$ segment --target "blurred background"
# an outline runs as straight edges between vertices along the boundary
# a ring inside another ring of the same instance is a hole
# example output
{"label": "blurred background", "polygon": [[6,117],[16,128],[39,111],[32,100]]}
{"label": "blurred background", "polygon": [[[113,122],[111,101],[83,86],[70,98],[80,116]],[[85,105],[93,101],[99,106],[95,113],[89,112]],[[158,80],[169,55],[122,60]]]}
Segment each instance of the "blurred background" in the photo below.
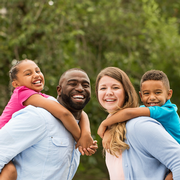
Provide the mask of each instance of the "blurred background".
{"label": "blurred background", "polygon": [[44,93],[57,97],[56,88],[59,78],[63,72],[70,68],[78,67],[84,69],[90,77],[92,89],[92,98],[85,110],[89,116],[93,137],[98,140],[99,148],[96,154],[90,157],[83,156],[77,172],[73,180],[107,180],[109,179],[102,152],[101,140],[97,134],[97,129],[102,120],[106,118],[107,115],[99,105],[95,96],[95,79],[100,70],[108,66],[115,66],[120,68],[126,72],[130,78],[138,93],[139,90],[139,81],[144,72],[151,69],[158,69],[164,71],[169,78],[173,94],[171,101],[180,107],[180,5],[180,0],[110,0],[42,0],[0,0],[0,112],[1,114],[11,95],[8,72],[12,65],[17,60],[21,60],[27,58],[36,61],[44,74],[46,81]]}

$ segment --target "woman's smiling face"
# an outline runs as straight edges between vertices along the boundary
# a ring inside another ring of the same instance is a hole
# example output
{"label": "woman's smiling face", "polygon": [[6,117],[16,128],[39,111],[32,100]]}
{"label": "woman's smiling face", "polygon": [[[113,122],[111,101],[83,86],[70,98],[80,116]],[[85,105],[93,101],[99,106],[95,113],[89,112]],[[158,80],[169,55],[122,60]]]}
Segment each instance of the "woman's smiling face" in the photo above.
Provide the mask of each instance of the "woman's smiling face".
{"label": "woman's smiling face", "polygon": [[109,113],[112,113],[119,109],[118,108],[122,107],[125,101],[125,91],[122,84],[118,81],[115,79],[108,76],[104,76],[100,79],[98,87],[98,99],[102,107],[106,109]]}

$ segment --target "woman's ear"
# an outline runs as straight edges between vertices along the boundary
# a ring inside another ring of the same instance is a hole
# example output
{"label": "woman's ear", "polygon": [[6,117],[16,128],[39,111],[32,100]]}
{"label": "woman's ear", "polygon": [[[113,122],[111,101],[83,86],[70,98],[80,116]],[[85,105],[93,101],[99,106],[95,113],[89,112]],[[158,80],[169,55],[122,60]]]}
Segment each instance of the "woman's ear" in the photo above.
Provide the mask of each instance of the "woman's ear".
{"label": "woman's ear", "polygon": [[61,93],[62,89],[61,85],[58,85],[57,88],[57,92],[58,96],[61,96]]}
{"label": "woman's ear", "polygon": [[168,91],[167,101],[168,100],[172,97],[173,91],[174,90],[170,89]]}

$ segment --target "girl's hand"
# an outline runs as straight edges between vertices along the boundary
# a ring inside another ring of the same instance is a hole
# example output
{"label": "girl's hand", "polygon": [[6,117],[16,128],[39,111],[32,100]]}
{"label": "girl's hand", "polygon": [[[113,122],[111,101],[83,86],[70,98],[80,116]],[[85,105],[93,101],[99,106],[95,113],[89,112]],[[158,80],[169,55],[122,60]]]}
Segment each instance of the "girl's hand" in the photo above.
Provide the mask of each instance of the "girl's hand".
{"label": "girl's hand", "polygon": [[89,133],[82,135],[76,145],[76,147],[77,149],[80,145],[82,149],[81,151],[80,151],[82,155],[84,155],[84,151],[83,153],[84,149],[85,149],[89,148],[92,144],[93,146],[93,140],[90,133]]}
{"label": "girl's hand", "polygon": [[86,149],[85,147],[83,150],[82,146],[79,146],[78,148],[82,155],[84,155],[84,154],[88,156],[90,156],[95,153],[98,148],[97,141],[96,140],[92,142],[94,143],[89,147]]}
{"label": "girl's hand", "polygon": [[106,131],[107,127],[107,126],[104,125],[103,122],[102,122],[99,127],[97,133],[102,139],[103,139],[105,131]]}

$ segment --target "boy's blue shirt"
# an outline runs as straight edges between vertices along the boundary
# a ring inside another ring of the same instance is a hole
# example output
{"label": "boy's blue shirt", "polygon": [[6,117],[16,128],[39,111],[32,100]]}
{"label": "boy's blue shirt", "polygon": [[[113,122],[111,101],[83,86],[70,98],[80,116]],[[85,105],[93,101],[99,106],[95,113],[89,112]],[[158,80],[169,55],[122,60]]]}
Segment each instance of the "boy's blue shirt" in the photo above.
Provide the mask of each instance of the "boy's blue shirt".
{"label": "boy's blue shirt", "polygon": [[[155,119],[160,122],[169,134],[179,143],[180,143],[180,122],[179,115],[177,113],[177,107],[174,103],[173,105],[169,99],[164,105],[160,106],[152,106],[148,107],[150,111],[150,117],[154,119]],[[146,107],[143,105],[139,107]]]}

